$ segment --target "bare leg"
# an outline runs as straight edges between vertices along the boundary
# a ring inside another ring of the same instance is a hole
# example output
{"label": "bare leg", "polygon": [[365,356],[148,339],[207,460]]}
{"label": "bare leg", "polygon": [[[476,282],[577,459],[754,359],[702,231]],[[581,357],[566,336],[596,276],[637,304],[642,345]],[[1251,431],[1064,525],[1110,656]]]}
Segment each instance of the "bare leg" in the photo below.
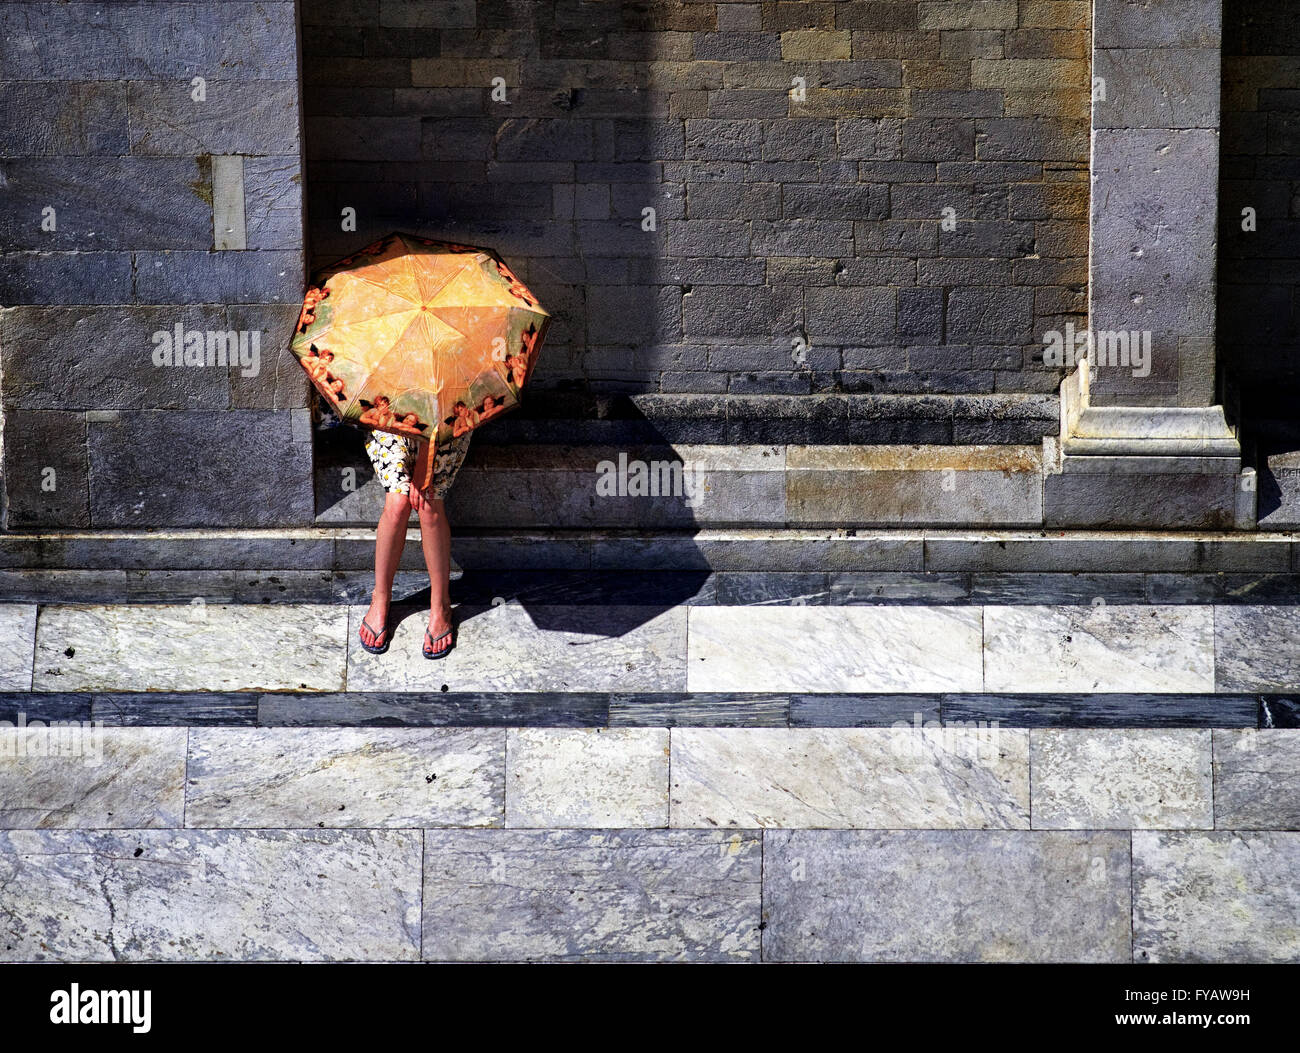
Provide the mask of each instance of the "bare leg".
{"label": "bare leg", "polygon": [[385,504],[377,527],[375,566],[375,584],[371,603],[364,620],[375,629],[374,634],[364,626],[360,628],[359,635],[364,642],[373,646],[377,643],[375,633],[383,634],[387,621],[391,600],[393,583],[405,542],[411,506],[408,495],[390,493],[386,494]]}
{"label": "bare leg", "polygon": [[[450,573],[450,527],[443,500],[425,498],[417,509],[421,531],[421,543],[430,580],[431,598],[429,633],[435,641],[451,628]],[[447,645],[444,640],[438,647]]]}

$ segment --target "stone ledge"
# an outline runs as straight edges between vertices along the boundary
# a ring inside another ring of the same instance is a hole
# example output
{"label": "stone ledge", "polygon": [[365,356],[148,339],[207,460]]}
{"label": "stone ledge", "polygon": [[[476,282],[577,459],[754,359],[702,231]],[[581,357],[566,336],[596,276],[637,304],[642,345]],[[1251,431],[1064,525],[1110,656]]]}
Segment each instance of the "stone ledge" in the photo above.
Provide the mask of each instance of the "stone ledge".
{"label": "stone ledge", "polygon": [[[613,530],[460,530],[452,541],[455,561],[466,570],[542,569],[937,572],[1286,573],[1300,569],[1293,533],[1064,530],[829,530],[768,528],[739,530],[649,531]],[[314,527],[289,530],[212,530],[0,533],[0,573],[39,572],[49,575],[97,572],[119,576],[124,583],[130,571],[236,571],[363,572],[372,566],[374,530],[355,527]],[[407,568],[418,571],[418,530],[411,529]]]}

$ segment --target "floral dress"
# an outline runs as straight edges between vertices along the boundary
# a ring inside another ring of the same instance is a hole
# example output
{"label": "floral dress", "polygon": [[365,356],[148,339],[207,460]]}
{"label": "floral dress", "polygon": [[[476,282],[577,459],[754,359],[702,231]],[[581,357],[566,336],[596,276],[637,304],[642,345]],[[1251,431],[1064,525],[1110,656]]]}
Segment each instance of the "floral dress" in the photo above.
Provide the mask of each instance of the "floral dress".
{"label": "floral dress", "polygon": [[[376,430],[369,433],[365,448],[376,475],[386,492],[406,495],[410,492],[411,479],[419,452],[417,440],[392,433]],[[437,447],[434,454],[434,469],[430,492],[434,499],[442,500],[450,490],[468,450],[472,431],[457,437]]]}

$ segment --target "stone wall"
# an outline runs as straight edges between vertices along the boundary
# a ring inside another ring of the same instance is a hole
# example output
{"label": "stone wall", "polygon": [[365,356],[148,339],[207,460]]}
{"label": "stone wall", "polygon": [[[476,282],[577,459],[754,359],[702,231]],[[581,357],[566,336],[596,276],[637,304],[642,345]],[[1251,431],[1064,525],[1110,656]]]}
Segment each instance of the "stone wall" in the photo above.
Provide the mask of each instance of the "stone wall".
{"label": "stone wall", "polygon": [[[140,3],[5,3],[0,9],[0,215],[0,386],[4,419],[4,488],[9,528],[292,524],[312,517],[310,426],[302,373],[285,350],[302,296],[303,254],[297,23],[294,2],[158,2]],[[153,357],[176,327],[204,341],[203,365],[158,366]],[[216,353],[229,333],[244,333],[244,357],[233,367]],[[207,360],[208,333],[215,334],[212,365]]]}
{"label": "stone wall", "polygon": [[[1279,0],[1224,0],[1223,129],[1220,199],[1220,288],[1218,340],[1220,361],[1240,390],[1244,419],[1249,433],[1285,439],[1293,451],[1300,432],[1295,423],[1297,399],[1300,395],[1300,301],[1295,290],[1300,278],[1300,16],[1293,5]],[[1243,230],[1245,208],[1254,209],[1254,230]]]}
{"label": "stone wall", "polygon": [[541,0],[303,0],[304,66],[312,250],[318,266],[395,227],[495,245],[556,315],[526,411],[502,422],[482,439],[869,442],[1032,442],[1056,429],[1058,372],[1041,365],[1042,333],[1085,320],[1090,4],[1085,0],[952,0],[768,3]]}

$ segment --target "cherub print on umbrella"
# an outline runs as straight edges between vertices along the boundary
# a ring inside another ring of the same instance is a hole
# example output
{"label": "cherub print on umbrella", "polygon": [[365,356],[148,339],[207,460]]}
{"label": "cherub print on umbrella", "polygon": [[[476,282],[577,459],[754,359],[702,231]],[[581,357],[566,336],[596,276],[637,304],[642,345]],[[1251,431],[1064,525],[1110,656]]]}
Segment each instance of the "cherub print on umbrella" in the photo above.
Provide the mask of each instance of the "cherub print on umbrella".
{"label": "cherub print on umbrella", "polygon": [[318,273],[307,293],[291,348],[320,393],[342,419],[369,428],[403,434],[442,444],[519,405],[521,391],[534,367],[550,316],[494,251],[394,233]]}

